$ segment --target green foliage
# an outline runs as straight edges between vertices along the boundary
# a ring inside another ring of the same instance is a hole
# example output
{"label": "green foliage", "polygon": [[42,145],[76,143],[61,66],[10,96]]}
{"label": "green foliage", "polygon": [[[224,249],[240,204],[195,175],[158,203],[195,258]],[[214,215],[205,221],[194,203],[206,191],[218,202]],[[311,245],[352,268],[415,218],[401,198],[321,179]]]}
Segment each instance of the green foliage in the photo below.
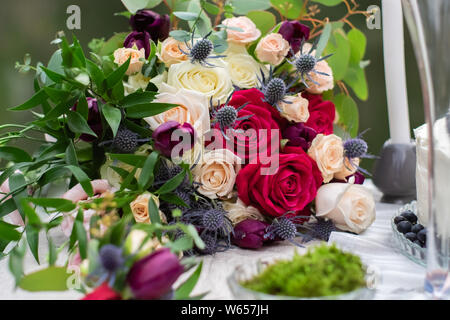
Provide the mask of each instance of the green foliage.
{"label": "green foliage", "polygon": [[68,280],[70,276],[65,267],[55,267],[53,266],[46,269],[41,270],[27,275],[23,277],[19,283],[19,287],[24,290],[31,292],[54,291],[59,292],[68,290],[67,285]]}
{"label": "green foliage", "polygon": [[342,251],[335,246],[322,245],[322,246],[309,249],[305,255],[300,255],[296,253],[292,260],[280,261],[276,262],[268,267],[261,273],[242,284],[245,288],[264,293],[274,295],[298,297],[305,298],[322,297],[338,295],[350,292],[365,286],[365,269],[359,257]]}

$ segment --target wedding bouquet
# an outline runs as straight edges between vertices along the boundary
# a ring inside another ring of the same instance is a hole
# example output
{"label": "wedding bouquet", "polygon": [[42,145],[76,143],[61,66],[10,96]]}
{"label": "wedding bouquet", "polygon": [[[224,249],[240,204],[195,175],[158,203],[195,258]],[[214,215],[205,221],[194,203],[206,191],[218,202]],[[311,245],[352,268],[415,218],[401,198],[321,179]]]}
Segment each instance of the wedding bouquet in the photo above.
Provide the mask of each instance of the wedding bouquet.
{"label": "wedding bouquet", "polygon": [[[351,15],[369,13],[357,10],[356,2],[316,0],[229,1],[217,0],[164,1],[171,14],[159,14],[151,9],[162,2],[122,0],[129,11],[120,14],[130,19],[131,32],[117,33],[110,40],[95,39],[89,44],[90,54],[86,54],[76,37],[71,41],[61,32],[51,44],[59,46],[47,65],[32,66],[30,56],[16,66],[22,72],[35,71],[33,98],[10,110],[31,112],[35,119],[31,123],[0,126],[8,131],[0,135],[0,154],[5,164],[0,180],[2,195],[0,206],[0,249],[10,256],[10,268],[19,287],[30,291],[67,289],[70,278],[66,268],[80,267],[78,289],[87,294],[86,299],[126,299],[187,298],[199,277],[201,264],[188,280],[173,292],[172,287],[182,273],[196,264],[188,256],[213,254],[234,245],[255,250],[272,241],[287,240],[299,245],[295,238],[328,240],[331,231],[338,229],[360,234],[374,221],[374,200],[360,184],[365,180],[359,162],[368,155],[368,145],[358,133],[358,112],[347,86],[361,99],[367,99],[367,86],[364,70],[365,36],[348,21]],[[47,233],[49,268],[24,276],[23,259],[27,245],[39,263],[39,233]],[[346,4],[349,13],[338,21],[320,20],[320,5],[333,6]],[[13,145],[17,139],[30,139],[38,145],[33,155]],[[50,235],[57,227],[65,233],[68,242],[56,244]],[[65,267],[56,267],[58,256],[65,249],[70,255]],[[54,184],[65,190],[51,197]]]}

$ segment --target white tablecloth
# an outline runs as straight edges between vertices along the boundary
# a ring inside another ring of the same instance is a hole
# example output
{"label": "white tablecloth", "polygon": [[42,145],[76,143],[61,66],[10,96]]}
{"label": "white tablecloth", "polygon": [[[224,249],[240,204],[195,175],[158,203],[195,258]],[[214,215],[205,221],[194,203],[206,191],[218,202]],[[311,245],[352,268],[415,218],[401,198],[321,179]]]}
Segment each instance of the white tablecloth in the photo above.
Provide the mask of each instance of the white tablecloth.
{"label": "white tablecloth", "polygon": [[[425,274],[425,269],[402,255],[397,251],[392,240],[392,234],[390,222],[391,217],[400,206],[391,204],[377,203],[377,218],[373,225],[361,235],[354,235],[347,233],[335,232],[331,235],[330,242],[335,242],[342,248],[350,251],[361,256],[364,263],[376,270],[380,277],[377,287],[375,299],[424,299],[422,291]],[[285,258],[292,256],[295,250],[303,251],[307,249],[297,248],[287,242],[269,246],[257,251],[234,249],[211,256],[204,257],[204,268],[198,284],[194,291],[194,294],[209,292],[205,299],[233,299],[226,280],[238,264],[254,263],[260,259]],[[80,294],[76,292],[64,292],[32,293],[14,289],[14,281],[8,270],[8,259],[2,259],[0,263],[0,299],[20,299],[24,300],[33,299],[40,300],[53,299],[57,300],[66,299],[80,299]],[[26,272],[39,269],[32,256],[28,253],[25,260]],[[47,242],[42,234],[40,248],[42,261],[45,261],[47,250]],[[55,233],[57,242],[63,242],[61,234]],[[376,198],[380,196],[369,182],[369,187],[374,191]]]}

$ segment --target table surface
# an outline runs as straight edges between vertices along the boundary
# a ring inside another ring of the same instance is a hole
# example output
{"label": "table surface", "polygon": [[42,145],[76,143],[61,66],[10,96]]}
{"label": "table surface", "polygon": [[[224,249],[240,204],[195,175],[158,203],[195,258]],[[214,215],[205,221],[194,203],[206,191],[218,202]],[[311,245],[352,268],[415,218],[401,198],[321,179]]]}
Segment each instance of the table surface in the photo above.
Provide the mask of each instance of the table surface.
{"label": "table surface", "polygon": [[[425,274],[425,268],[413,262],[401,254],[395,247],[390,221],[395,212],[401,206],[377,202],[377,217],[373,225],[361,235],[356,235],[343,232],[333,232],[329,242],[335,243],[340,247],[361,256],[364,263],[372,268],[379,276],[376,286],[376,292],[375,299],[424,299],[425,297],[422,292]],[[305,248],[298,248],[287,242],[282,242],[254,251],[235,248],[215,255],[203,257],[204,265],[202,274],[193,294],[209,293],[204,299],[219,299],[228,300],[233,298],[227,284],[227,279],[238,265],[253,263],[261,259],[265,260],[291,257],[295,250],[302,252]],[[32,293],[18,289],[14,289],[14,280],[8,270],[8,258],[0,260],[0,300],[57,300],[78,299],[82,296],[76,292],[54,292]],[[40,269],[32,256],[28,253],[25,259],[25,271],[28,272]],[[45,236],[42,235],[40,250],[41,261],[45,261],[48,250]],[[64,239],[61,233],[57,231],[53,235],[54,241],[62,243]],[[369,181],[368,186],[374,193],[376,199],[380,199],[380,194]],[[313,245],[318,242],[312,242],[307,245]]]}

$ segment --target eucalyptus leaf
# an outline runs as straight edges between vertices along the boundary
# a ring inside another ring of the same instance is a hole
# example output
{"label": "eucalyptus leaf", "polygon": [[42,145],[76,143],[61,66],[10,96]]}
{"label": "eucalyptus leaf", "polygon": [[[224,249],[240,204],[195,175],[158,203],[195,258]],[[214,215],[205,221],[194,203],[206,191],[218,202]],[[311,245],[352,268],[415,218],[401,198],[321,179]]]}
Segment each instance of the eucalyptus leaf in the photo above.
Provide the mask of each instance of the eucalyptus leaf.
{"label": "eucalyptus leaf", "polygon": [[67,283],[70,276],[66,268],[62,267],[55,267],[53,266],[46,269],[35,272],[27,275],[22,278],[19,284],[20,288],[26,291],[32,292],[53,291],[59,292],[68,290]]}

